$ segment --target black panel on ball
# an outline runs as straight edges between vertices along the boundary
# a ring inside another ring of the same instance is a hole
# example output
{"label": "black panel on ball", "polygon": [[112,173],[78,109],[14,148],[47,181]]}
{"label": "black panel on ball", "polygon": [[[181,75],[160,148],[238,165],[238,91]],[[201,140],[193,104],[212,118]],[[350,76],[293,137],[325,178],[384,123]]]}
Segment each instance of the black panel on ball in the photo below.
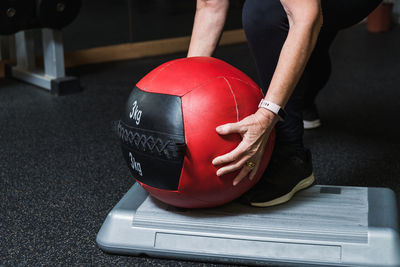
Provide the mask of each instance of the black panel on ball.
{"label": "black panel on ball", "polygon": [[178,188],[186,147],[185,143],[183,119],[180,97],[166,94],[149,93],[141,90],[136,86],[130,95],[125,107],[123,115],[117,129],[122,145],[122,149],[123,155],[135,179],[149,186],[161,189],[170,190],[177,190]]}

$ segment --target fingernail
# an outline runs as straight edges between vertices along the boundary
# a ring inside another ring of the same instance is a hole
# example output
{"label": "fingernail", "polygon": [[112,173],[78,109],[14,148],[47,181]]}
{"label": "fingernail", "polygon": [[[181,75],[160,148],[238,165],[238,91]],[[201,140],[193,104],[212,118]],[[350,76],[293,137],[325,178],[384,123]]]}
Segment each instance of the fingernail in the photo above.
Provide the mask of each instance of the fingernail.
{"label": "fingernail", "polygon": [[217,132],[223,132],[224,128],[223,126],[218,126],[216,129]]}
{"label": "fingernail", "polygon": [[233,186],[235,186],[239,183],[237,181],[233,181]]}

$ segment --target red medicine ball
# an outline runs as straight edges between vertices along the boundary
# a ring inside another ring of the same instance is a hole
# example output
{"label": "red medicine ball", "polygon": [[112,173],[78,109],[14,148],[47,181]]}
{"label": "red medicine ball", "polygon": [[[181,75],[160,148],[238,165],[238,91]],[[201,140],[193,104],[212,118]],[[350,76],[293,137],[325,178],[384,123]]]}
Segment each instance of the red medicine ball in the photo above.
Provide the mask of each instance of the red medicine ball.
{"label": "red medicine ball", "polygon": [[246,75],[232,66],[218,59],[206,57],[195,57],[170,61],[156,68],[139,81],[130,95],[125,107],[124,113],[118,127],[124,157],[134,177],[138,183],[154,197],[173,206],[188,208],[200,208],[217,206],[229,202],[243,194],[259,180],[269,161],[274,142],[274,131],[269,137],[261,165],[255,178],[251,182],[247,177],[234,187],[233,180],[238,172],[227,174],[220,177],[216,175],[217,168],[211,164],[215,157],[231,152],[241,142],[240,134],[220,135],[216,132],[216,127],[228,123],[237,122],[257,111],[259,103],[263,96],[261,89]]}

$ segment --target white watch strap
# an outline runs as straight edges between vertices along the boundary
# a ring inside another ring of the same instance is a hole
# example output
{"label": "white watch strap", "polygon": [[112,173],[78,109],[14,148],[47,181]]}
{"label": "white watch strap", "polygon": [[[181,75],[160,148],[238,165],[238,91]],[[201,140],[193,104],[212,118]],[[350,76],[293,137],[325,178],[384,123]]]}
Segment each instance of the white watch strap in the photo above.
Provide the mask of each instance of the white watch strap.
{"label": "white watch strap", "polygon": [[279,116],[280,120],[284,120],[286,116],[286,112],[278,105],[270,101],[262,99],[260,102],[258,107],[260,108],[264,108],[268,110],[269,110],[275,114]]}

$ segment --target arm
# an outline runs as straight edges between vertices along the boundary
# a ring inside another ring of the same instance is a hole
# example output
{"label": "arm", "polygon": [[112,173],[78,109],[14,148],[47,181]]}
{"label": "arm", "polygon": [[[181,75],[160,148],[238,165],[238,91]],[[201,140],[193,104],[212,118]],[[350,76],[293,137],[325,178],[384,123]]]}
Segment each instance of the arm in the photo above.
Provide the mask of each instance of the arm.
{"label": "arm", "polygon": [[[320,4],[320,0],[280,0],[287,14],[290,28],[287,38],[282,48],[278,63],[267,93],[265,99],[284,107],[291,95],[297,83],[300,78],[315,45],[322,22],[322,16]],[[232,183],[235,185],[248,175],[251,180],[256,173],[269,135],[278,120],[276,115],[267,109],[260,108],[256,113],[247,117],[240,122],[223,125],[217,128],[217,132],[222,135],[234,133],[240,133],[243,138],[242,142],[232,151],[213,160],[213,165],[220,165],[227,164],[217,170],[217,175],[221,175],[241,169],[241,170]],[[255,163],[255,167],[253,170],[243,167],[248,159]]]}
{"label": "arm", "polygon": [[279,60],[265,99],[273,102],[281,106],[285,106],[302,74],[305,67],[314,47],[322,24],[322,14],[320,4],[320,0],[280,0],[284,7],[288,17],[290,27],[287,38],[282,48]]}
{"label": "arm", "polygon": [[229,0],[197,0],[196,11],[191,39],[187,57],[200,56],[211,56],[215,49],[219,41],[224,26],[229,5]]}

